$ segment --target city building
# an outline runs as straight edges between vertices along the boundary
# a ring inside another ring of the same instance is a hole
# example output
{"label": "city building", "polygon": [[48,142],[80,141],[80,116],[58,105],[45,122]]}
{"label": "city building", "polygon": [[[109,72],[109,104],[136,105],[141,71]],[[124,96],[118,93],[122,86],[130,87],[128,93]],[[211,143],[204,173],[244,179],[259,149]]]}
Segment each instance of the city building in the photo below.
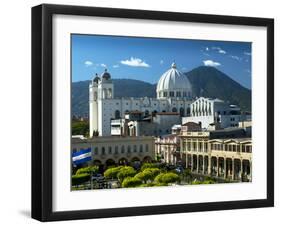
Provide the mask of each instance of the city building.
{"label": "city building", "polygon": [[186,168],[190,169],[194,173],[211,176],[224,179],[229,179],[235,181],[252,181],[252,142],[251,137],[247,137],[247,133],[245,129],[241,128],[229,128],[229,129],[210,131],[202,131],[196,132],[182,131],[180,138],[180,153],[182,162]]}
{"label": "city building", "polygon": [[219,99],[214,99],[210,98],[200,97],[191,104],[190,111],[190,116],[184,117],[182,119],[182,124],[189,122],[201,123],[202,128],[206,129],[210,126],[216,125],[217,128],[238,127],[240,121],[251,121],[251,115],[246,114],[242,114],[240,108],[235,105],[230,105],[223,101]]}
{"label": "city building", "polygon": [[91,148],[92,161],[87,163],[90,165],[95,165],[108,166],[117,164],[122,165],[137,161],[138,162],[150,162],[155,159],[154,142],[154,138],[149,136],[129,137],[116,137],[112,136],[94,137],[88,139],[84,139],[78,136],[72,137],[72,152],[76,152],[84,149]]}
{"label": "city building", "polygon": [[143,112],[137,111],[133,111],[131,112],[125,113],[125,119],[111,119],[111,135],[126,136],[161,136],[173,133],[172,132],[171,129],[172,126],[181,122],[181,118],[179,113],[175,112],[167,112],[153,113],[152,115],[146,116]]}
{"label": "city building", "polygon": [[180,141],[179,137],[175,134],[172,134],[161,137],[157,137],[155,140],[155,153],[157,160],[161,161],[161,162],[169,164],[176,165],[181,162],[180,149]]}
{"label": "city building", "polygon": [[190,114],[190,105],[193,97],[191,85],[186,76],[178,70],[175,63],[173,63],[170,69],[161,76],[158,82],[156,91],[157,95],[157,98],[150,98],[146,97],[140,98],[135,98],[131,97],[125,98],[114,98],[114,85],[112,81],[111,76],[106,70],[101,76],[96,75],[91,82],[89,86],[89,110],[90,132],[90,136],[92,136],[94,131],[98,131],[100,136],[107,136],[111,135],[111,119],[119,119],[124,117],[126,112],[137,111],[144,112],[145,115],[151,115],[156,113],[175,112],[179,113],[180,117],[187,116]]}

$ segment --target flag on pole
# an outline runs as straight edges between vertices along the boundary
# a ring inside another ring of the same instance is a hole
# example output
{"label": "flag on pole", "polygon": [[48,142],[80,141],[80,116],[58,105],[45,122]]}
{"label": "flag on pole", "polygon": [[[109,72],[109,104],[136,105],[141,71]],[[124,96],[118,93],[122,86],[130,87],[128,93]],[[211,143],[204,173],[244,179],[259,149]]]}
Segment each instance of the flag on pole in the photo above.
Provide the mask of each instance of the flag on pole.
{"label": "flag on pole", "polygon": [[74,165],[78,165],[89,161],[92,159],[91,156],[91,148],[86,148],[88,149],[81,149],[80,151],[72,153],[72,161]]}

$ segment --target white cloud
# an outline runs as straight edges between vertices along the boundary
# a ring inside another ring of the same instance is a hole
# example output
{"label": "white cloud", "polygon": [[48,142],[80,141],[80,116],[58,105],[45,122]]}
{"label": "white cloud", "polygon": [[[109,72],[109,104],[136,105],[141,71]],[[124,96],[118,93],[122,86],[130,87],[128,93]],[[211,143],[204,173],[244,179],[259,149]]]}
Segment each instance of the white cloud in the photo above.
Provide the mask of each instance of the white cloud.
{"label": "white cloud", "polygon": [[244,55],[251,56],[251,53],[250,52],[246,52],[245,50]]}
{"label": "white cloud", "polygon": [[212,60],[206,60],[202,62],[205,64],[203,65],[207,66],[216,67],[222,65],[218,62],[216,62]]}
{"label": "white cloud", "polygon": [[160,64],[163,65],[164,61],[162,60],[160,60]]}
{"label": "white cloud", "polygon": [[84,62],[84,65],[87,67],[89,67],[93,65],[93,62],[88,60]]}
{"label": "white cloud", "polygon": [[[204,56],[208,56],[209,58],[210,54],[206,53],[205,50],[200,50]],[[208,48],[207,46],[206,49]],[[206,51],[208,51],[207,49]]]}
{"label": "white cloud", "polygon": [[119,67],[118,63],[117,65],[113,65],[113,68],[119,68]]}
{"label": "white cloud", "polygon": [[222,54],[226,54],[226,51],[219,47],[212,47],[212,49],[218,51],[218,53]]}
{"label": "white cloud", "polygon": [[234,55],[230,55],[228,56],[235,60],[240,61],[242,60],[242,58]]}
{"label": "white cloud", "polygon": [[101,67],[105,67],[106,69],[107,65],[103,63],[102,63],[100,65]]}
{"label": "white cloud", "polygon": [[141,59],[132,57],[128,60],[121,60],[120,63],[126,65],[134,67],[149,67],[151,66]]}

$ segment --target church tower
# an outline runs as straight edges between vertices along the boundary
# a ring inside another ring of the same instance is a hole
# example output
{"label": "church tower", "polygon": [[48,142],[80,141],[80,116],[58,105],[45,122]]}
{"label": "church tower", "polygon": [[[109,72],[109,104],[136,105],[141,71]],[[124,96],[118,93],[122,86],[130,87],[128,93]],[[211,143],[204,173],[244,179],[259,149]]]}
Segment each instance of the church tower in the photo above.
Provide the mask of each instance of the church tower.
{"label": "church tower", "polygon": [[95,77],[94,77],[89,85],[89,124],[89,133],[90,137],[92,137],[94,131],[98,131],[98,86],[101,80],[97,73]]}
{"label": "church tower", "polygon": [[100,136],[109,136],[110,134],[110,126],[111,110],[109,104],[114,97],[114,88],[110,73],[105,69],[101,76],[101,79],[98,85],[98,108],[99,106],[98,113],[98,131]]}
{"label": "church tower", "polygon": [[114,88],[110,73],[107,72],[106,68],[100,77],[96,74],[89,86],[89,122],[90,126],[89,133],[91,138],[94,132],[98,130],[99,136],[106,135],[110,135],[110,121],[110,117],[108,117],[110,113],[108,108],[105,104],[105,102],[109,102],[109,100],[114,98]]}

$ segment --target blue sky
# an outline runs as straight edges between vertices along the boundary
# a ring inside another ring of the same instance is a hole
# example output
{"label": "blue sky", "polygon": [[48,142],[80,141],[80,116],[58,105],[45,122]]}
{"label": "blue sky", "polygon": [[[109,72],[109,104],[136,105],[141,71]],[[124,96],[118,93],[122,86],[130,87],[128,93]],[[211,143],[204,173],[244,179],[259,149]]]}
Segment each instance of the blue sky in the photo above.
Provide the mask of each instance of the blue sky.
{"label": "blue sky", "polygon": [[175,61],[178,69],[184,72],[203,65],[215,67],[225,73],[245,87],[251,88],[251,43],[241,42],[210,41],[206,40],[193,40],[171,39],[130,37],[89,35],[80,35],[72,34],[72,82],[91,79],[96,73],[101,74],[106,67],[113,78],[127,78],[140,80],[152,83],[156,83],[162,74],[169,69],[173,61]]}

